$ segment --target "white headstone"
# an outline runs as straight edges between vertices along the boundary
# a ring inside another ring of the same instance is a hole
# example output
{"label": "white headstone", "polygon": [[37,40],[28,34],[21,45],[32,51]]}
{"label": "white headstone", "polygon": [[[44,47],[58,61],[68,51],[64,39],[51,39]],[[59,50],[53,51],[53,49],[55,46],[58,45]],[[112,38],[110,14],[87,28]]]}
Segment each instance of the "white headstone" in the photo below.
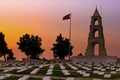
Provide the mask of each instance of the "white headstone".
{"label": "white headstone", "polygon": [[111,76],[111,74],[104,74],[104,78],[110,78]]}
{"label": "white headstone", "polygon": [[45,76],[41,79],[44,80],[51,80],[50,77],[51,76]]}
{"label": "white headstone", "polygon": [[98,72],[98,75],[104,75],[105,72]]}
{"label": "white headstone", "polygon": [[69,77],[65,80],[75,80],[75,78],[71,77]]}

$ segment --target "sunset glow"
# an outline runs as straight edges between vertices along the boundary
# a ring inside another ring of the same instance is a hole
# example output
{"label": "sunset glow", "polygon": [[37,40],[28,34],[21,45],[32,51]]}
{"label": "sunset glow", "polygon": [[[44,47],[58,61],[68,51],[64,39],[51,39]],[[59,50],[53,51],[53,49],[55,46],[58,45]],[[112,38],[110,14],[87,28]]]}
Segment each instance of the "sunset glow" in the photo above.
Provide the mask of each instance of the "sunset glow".
{"label": "sunset glow", "polygon": [[119,38],[120,30],[120,11],[119,6],[120,0],[1,0],[0,3],[0,32],[3,32],[5,35],[5,39],[7,43],[9,48],[13,49],[16,58],[19,59],[26,57],[19,49],[18,51],[18,45],[16,44],[20,37],[26,33],[32,34],[35,35],[39,35],[42,39],[42,48],[46,50],[45,51],[41,56],[49,59],[53,58],[53,54],[51,50],[50,49],[54,46],[51,44],[55,43],[56,37],[60,34],[58,33],[62,33],[63,37],[69,38],[68,37],[69,23],[69,20],[63,21],[62,18],[67,14],[71,12],[72,14],[72,44],[74,47],[73,52],[73,56],[83,52],[84,55],[87,45],[88,41],[86,40],[88,39],[89,27],[91,20],[91,16],[92,16],[97,5],[99,11],[102,17],[103,23],[104,32],[105,40],[105,44],[108,56],[109,55],[111,55],[120,57],[120,36]]}

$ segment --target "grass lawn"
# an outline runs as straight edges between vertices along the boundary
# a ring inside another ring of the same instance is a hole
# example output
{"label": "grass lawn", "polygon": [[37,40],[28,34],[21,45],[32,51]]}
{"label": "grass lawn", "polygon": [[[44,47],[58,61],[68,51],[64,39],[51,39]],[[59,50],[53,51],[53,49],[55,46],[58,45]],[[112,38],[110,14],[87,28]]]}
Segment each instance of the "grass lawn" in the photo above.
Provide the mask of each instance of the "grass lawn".
{"label": "grass lawn", "polygon": [[6,79],[7,80],[18,80],[20,77],[13,76]]}
{"label": "grass lawn", "polygon": [[112,74],[111,78],[114,79],[120,78],[120,74]]}
{"label": "grass lawn", "polygon": [[81,77],[82,75],[74,71],[70,71],[70,75],[66,76],[69,77]]}
{"label": "grass lawn", "polygon": [[92,73],[90,74],[90,78],[101,78],[99,79],[103,78],[103,75],[100,75]]}
{"label": "grass lawn", "polygon": [[53,69],[54,70],[61,70],[59,65],[57,64],[56,64]]}
{"label": "grass lawn", "polygon": [[26,80],[43,80],[40,78],[29,78]]}
{"label": "grass lawn", "polygon": [[53,70],[53,74],[50,76],[64,76],[64,74],[60,71],[62,70]]}
{"label": "grass lawn", "polygon": [[44,75],[46,75],[47,71],[49,68],[49,66],[44,66],[46,67],[41,68],[38,72],[37,74]]}
{"label": "grass lawn", "polygon": [[53,69],[53,73],[52,76],[64,76],[64,75],[61,71],[60,67],[57,63],[57,65],[55,65]]}
{"label": "grass lawn", "polygon": [[0,73],[3,73],[3,70],[0,70]]}
{"label": "grass lawn", "polygon": [[74,70],[67,65],[68,64],[63,64],[63,66],[64,66],[66,70]]}
{"label": "grass lawn", "polygon": [[35,67],[33,67],[29,69],[22,72],[16,73],[19,74],[30,74],[31,71],[35,69]]}
{"label": "grass lawn", "polygon": [[17,70],[17,69],[7,72],[10,73],[15,74]]}
{"label": "grass lawn", "polygon": [[54,80],[66,80],[64,79],[51,79]]}

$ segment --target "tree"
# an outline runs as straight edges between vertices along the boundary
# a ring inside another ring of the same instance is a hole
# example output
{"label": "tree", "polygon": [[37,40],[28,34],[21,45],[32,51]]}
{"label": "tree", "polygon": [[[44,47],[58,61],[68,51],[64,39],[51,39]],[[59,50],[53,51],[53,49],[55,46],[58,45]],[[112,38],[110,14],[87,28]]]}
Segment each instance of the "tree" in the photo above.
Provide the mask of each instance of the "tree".
{"label": "tree", "polygon": [[19,49],[23,52],[25,52],[25,56],[26,54],[28,58],[33,59],[39,59],[39,55],[44,52],[44,49],[41,48],[42,42],[41,44],[42,39],[40,37],[32,35],[31,36],[28,34],[26,34],[21,37],[20,38],[18,43],[17,41],[17,45],[19,45],[19,46],[18,50]]}
{"label": "tree", "polygon": [[4,39],[5,36],[4,35],[1,31],[0,34],[0,56],[4,56],[4,57],[5,62],[7,60],[6,57],[7,52],[8,54],[8,49],[7,44]]}
{"label": "tree", "polygon": [[8,49],[8,55],[7,60],[14,60],[17,59],[13,56],[14,54],[12,50],[13,49]]}
{"label": "tree", "polygon": [[[55,46],[51,49],[53,52],[54,59],[55,58],[59,57],[59,59],[64,59],[64,57],[68,56],[68,55],[72,55],[72,51],[73,47],[69,41],[69,39],[65,38],[66,39],[63,38],[61,32],[59,36],[57,36],[56,42],[58,42],[52,45]],[[70,50],[70,54],[69,53],[69,48]]]}

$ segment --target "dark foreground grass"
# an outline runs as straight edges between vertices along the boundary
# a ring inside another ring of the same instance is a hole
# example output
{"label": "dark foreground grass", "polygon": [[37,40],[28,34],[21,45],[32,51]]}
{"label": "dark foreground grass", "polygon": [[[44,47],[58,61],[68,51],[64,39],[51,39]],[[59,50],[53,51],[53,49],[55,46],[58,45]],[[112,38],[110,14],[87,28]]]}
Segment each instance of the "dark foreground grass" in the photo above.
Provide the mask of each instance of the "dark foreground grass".
{"label": "dark foreground grass", "polygon": [[64,76],[64,74],[59,70],[53,70],[53,72],[52,76]]}
{"label": "dark foreground grass", "polygon": [[10,73],[15,74],[17,70],[17,69],[7,72]]}
{"label": "dark foreground grass", "polygon": [[38,71],[38,73],[36,74],[42,75],[46,75],[47,71],[49,67],[50,66],[46,66],[42,68]]}
{"label": "dark foreground grass", "polygon": [[65,80],[63,79],[51,79],[54,80]]}
{"label": "dark foreground grass", "polygon": [[64,75],[61,70],[59,65],[57,65],[59,64],[55,65],[53,69],[53,73],[52,76],[64,76]]}
{"label": "dark foreground grass", "polygon": [[100,75],[91,73],[90,76],[90,78],[98,78],[103,79],[103,75]]}
{"label": "dark foreground grass", "polygon": [[19,74],[30,74],[30,72],[36,68],[33,67],[29,69],[22,72],[16,73]]}
{"label": "dark foreground grass", "polygon": [[0,70],[0,73],[3,73],[3,70]]}
{"label": "dark foreground grass", "polygon": [[74,71],[70,72],[70,75],[66,76],[67,77],[79,77],[83,76],[78,73]]}
{"label": "dark foreground grass", "polygon": [[29,78],[26,80],[43,80],[40,78]]}
{"label": "dark foreground grass", "polygon": [[64,66],[66,70],[74,70],[67,65],[68,64],[63,64],[63,66]]}
{"label": "dark foreground grass", "polygon": [[21,77],[11,76],[13,77],[10,77],[4,80],[17,80]]}
{"label": "dark foreground grass", "polygon": [[53,70],[61,70],[59,65],[58,64],[54,66]]}
{"label": "dark foreground grass", "polygon": [[112,74],[111,78],[114,79],[118,79],[119,78],[120,80],[120,74]]}

